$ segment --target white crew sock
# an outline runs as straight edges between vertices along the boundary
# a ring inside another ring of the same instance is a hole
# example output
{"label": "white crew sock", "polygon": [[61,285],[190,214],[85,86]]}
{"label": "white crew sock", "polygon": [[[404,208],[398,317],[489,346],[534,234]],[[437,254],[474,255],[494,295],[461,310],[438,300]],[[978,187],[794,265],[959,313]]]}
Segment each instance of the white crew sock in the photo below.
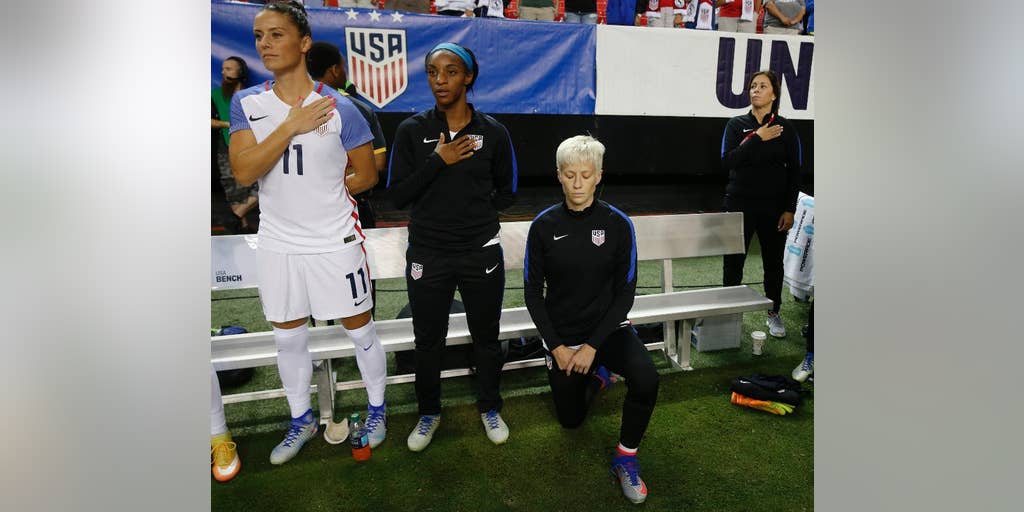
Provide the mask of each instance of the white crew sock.
{"label": "white crew sock", "polygon": [[307,324],[303,324],[298,327],[290,329],[273,328],[275,342],[278,350],[277,360],[279,373],[284,388],[292,419],[300,417],[311,408],[310,387],[312,373],[312,361],[308,347],[309,333]]}
{"label": "white crew sock", "polygon": [[386,381],[386,358],[381,344],[377,336],[374,323],[372,319],[365,326],[352,330],[346,329],[346,333],[355,345],[356,360],[363,380],[366,386],[369,404],[376,406],[383,405]]}
{"label": "white crew sock", "polygon": [[219,383],[215,370],[211,363],[211,436],[222,434],[228,431],[223,405]]}

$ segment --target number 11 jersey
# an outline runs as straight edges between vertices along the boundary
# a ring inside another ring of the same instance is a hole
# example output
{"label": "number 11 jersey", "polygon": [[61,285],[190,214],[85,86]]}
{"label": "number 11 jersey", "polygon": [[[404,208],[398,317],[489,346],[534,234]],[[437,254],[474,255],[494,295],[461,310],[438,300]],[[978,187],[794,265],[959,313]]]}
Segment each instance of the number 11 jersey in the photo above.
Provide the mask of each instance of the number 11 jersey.
{"label": "number 11 jersey", "polygon": [[[365,239],[359,222],[356,203],[345,185],[345,171],[348,164],[347,151],[372,141],[373,137],[368,125],[353,103],[330,87],[318,82],[302,104],[307,105],[323,97],[332,96],[336,101],[335,113],[329,120],[312,131],[293,137],[284,152],[271,169],[259,179],[260,220],[258,242],[260,249],[289,254],[310,254],[332,252],[360,243]],[[269,81],[237,92],[231,102],[231,133],[242,130],[251,130],[258,144],[263,141],[287,118],[291,106],[280,99],[273,90],[273,82]]]}

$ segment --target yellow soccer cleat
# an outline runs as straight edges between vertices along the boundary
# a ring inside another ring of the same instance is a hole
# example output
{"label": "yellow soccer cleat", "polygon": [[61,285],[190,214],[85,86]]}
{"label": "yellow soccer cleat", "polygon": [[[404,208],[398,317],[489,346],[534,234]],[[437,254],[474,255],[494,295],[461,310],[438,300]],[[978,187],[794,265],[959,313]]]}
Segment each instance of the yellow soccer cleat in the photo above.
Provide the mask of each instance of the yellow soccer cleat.
{"label": "yellow soccer cleat", "polygon": [[230,433],[225,433],[211,438],[212,473],[215,479],[220,482],[225,482],[230,480],[236,476],[240,470],[241,464],[237,451],[237,444],[231,441]]}

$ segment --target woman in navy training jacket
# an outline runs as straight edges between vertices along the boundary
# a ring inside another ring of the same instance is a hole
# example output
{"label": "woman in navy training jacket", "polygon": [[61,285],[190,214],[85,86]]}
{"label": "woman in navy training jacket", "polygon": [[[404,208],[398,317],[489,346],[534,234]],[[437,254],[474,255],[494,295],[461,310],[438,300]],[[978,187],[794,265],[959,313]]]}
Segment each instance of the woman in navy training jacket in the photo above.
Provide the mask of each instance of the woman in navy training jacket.
{"label": "woman in navy training jacket", "polygon": [[799,187],[802,162],[800,140],[792,123],[778,114],[781,91],[778,78],[771,70],[763,70],[753,75],[749,85],[751,109],[748,113],[732,118],[727,122],[721,147],[722,167],[730,173],[724,200],[723,210],[744,212],[744,253],[723,256],[723,286],[741,285],[746,254],[753,235],[757,234],[760,243],[764,274],[764,295],[774,302],[766,323],[772,336],[785,337],[786,331],[779,313],[783,280],[783,258],[786,234],[792,225]]}
{"label": "woman in navy training jacket", "polygon": [[441,406],[440,374],[450,309],[456,288],[460,290],[473,343],[474,362],[476,370],[477,406],[487,437],[495,444],[505,443],[510,431],[501,416],[500,376],[503,360],[498,335],[505,280],[503,256],[499,238],[498,212],[512,204],[516,188],[516,157],[506,128],[493,118],[476,110],[465,98],[479,76],[479,68],[473,52],[450,41],[436,45],[425,57],[426,76],[437,105],[405,120],[398,127],[392,149],[388,179],[389,193],[397,208],[410,208],[406,277],[415,338],[416,393],[420,419],[406,441],[411,451],[425,450],[440,423]]}

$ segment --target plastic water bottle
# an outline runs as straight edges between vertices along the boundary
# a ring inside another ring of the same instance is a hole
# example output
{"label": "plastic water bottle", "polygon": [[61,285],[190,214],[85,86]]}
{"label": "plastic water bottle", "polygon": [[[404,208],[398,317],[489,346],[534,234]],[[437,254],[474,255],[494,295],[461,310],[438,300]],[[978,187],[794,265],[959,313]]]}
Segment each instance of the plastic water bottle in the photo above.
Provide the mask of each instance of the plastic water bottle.
{"label": "plastic water bottle", "polygon": [[371,455],[371,450],[368,438],[368,434],[364,424],[360,419],[359,413],[352,413],[349,418],[349,426],[350,430],[349,437],[353,458],[358,461],[364,461],[369,459]]}

